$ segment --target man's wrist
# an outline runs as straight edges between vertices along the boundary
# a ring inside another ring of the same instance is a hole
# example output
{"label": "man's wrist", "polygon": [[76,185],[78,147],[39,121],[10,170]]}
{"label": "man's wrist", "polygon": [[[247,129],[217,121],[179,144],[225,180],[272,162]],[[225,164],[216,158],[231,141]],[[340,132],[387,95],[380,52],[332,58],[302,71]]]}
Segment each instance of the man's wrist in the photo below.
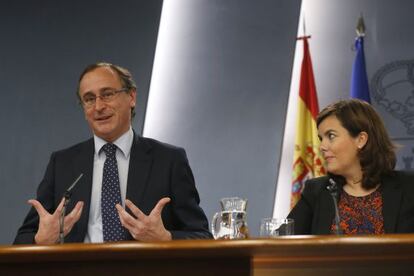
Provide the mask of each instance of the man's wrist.
{"label": "man's wrist", "polygon": [[163,239],[165,241],[171,241],[172,239],[172,235],[170,231],[166,230],[166,232]]}
{"label": "man's wrist", "polygon": [[34,243],[38,245],[41,245],[56,244],[57,242],[58,241],[54,241],[54,242],[47,239],[45,239],[39,238],[39,236],[37,233],[34,237]]}

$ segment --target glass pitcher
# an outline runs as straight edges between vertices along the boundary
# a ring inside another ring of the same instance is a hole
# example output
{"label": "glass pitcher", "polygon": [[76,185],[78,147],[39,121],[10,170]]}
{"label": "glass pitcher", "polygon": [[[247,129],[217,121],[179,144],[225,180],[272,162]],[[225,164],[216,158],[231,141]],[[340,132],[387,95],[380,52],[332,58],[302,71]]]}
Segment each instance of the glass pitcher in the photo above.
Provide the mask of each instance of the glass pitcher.
{"label": "glass pitcher", "polygon": [[222,198],[220,202],[221,203],[222,211],[215,214],[213,218],[211,223],[211,227],[212,233],[215,239],[243,239],[248,238],[247,216],[246,211],[247,203],[247,199],[244,199],[236,197],[229,197],[227,198]]}

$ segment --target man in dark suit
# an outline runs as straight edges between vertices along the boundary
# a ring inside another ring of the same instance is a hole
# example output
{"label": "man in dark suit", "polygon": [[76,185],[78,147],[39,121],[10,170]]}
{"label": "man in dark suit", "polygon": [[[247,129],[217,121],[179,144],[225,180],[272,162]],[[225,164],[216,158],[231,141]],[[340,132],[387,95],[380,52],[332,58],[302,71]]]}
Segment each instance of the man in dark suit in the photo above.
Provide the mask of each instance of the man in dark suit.
{"label": "man in dark suit", "polygon": [[86,119],[94,135],[91,139],[52,154],[44,177],[38,188],[36,200],[28,200],[32,207],[19,230],[14,243],[54,244],[59,240],[59,218],[63,209],[63,195],[70,184],[81,174],[84,175],[72,190],[72,197],[67,207],[68,213],[64,219],[65,242],[99,242],[125,240],[151,241],[192,238],[211,238],[206,217],[199,205],[199,196],[195,186],[194,179],[184,150],[150,139],[137,136],[130,127],[136,102],[136,85],[127,69],[111,64],[99,63],[88,66],[80,76],[77,95],[83,107]]}

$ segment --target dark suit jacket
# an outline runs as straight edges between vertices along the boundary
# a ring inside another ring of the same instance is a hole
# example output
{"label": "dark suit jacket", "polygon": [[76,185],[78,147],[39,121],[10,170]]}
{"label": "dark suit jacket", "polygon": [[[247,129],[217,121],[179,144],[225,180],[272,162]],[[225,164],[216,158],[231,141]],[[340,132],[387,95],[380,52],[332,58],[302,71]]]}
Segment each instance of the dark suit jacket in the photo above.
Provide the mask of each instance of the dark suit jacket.
{"label": "dark suit jacket", "polygon": [[[305,188],[299,201],[287,217],[294,219],[295,227],[295,234],[330,234],[330,228],[335,216],[334,202],[331,195],[326,188],[329,184],[327,175],[306,181]],[[383,209],[384,229],[386,233],[414,233],[414,175],[408,172],[394,171],[392,175],[383,177],[381,184],[380,191],[382,195],[383,205]]]}
{"label": "dark suit jacket", "polygon": [[[131,149],[127,187],[127,197],[144,212],[148,215],[162,197],[171,197],[171,202],[164,207],[162,214],[162,218],[165,228],[171,232],[173,239],[200,238],[208,238],[212,237],[208,229],[208,221],[203,211],[199,206],[199,196],[195,186],[193,175],[188,163],[186,155],[183,149],[164,144],[152,139],[135,136]],[[85,205],[80,219],[65,238],[65,242],[83,242],[87,231],[91,195],[94,154],[94,142],[92,138],[84,142],[52,154],[44,177],[37,190],[37,198],[50,213],[54,212],[68,186],[82,173],[84,174],[72,192],[72,197],[67,209],[69,213],[78,201],[83,201]],[[39,218],[35,209],[32,207],[19,230],[14,242],[16,244],[33,243],[38,227]]]}

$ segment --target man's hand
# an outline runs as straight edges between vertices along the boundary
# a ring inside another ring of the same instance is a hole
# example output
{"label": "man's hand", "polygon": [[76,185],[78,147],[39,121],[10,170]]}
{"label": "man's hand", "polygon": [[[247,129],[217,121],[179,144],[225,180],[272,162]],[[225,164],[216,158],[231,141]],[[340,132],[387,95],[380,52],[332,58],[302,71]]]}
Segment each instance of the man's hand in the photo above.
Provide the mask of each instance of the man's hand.
{"label": "man's hand", "polygon": [[124,208],[118,204],[116,205],[122,225],[127,229],[135,240],[146,241],[166,241],[172,239],[170,232],[166,230],[162,221],[161,213],[165,205],[170,202],[170,198],[166,197],[160,200],[156,205],[149,215],[147,216],[136,206],[128,199],[125,202],[126,207],[128,207],[131,211],[134,214],[135,218],[128,213]]}
{"label": "man's hand", "polygon": [[[27,202],[35,208],[38,214],[39,218],[39,227],[37,232],[35,236],[35,244],[53,244],[57,243],[59,236],[60,229],[59,220],[63,209],[64,199],[62,200],[53,214],[50,214],[42,205],[39,201],[32,199]],[[83,202],[78,202],[74,208],[69,214],[65,216],[64,221],[64,235],[66,236],[71,230],[74,225],[79,219],[81,215],[83,207]]]}

